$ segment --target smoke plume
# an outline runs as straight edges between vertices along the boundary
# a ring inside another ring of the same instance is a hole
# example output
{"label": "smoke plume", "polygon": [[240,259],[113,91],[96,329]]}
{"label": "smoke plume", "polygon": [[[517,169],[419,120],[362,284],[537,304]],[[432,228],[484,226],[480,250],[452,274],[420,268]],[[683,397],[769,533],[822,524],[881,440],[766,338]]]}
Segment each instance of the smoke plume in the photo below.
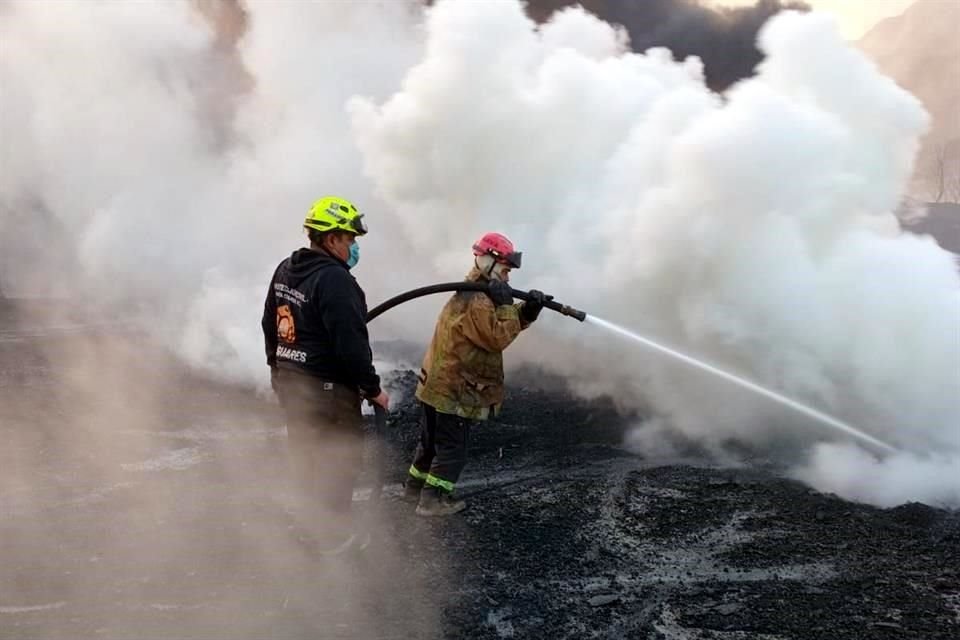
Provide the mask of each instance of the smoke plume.
{"label": "smoke plume", "polygon": [[[914,486],[918,497],[930,494],[900,478],[934,451],[950,451],[949,465],[958,465],[958,279],[950,257],[927,239],[900,236],[893,216],[927,120],[921,106],[843,42],[828,17],[786,13],[761,30],[759,44],[766,56],[756,76],[733,87],[723,98],[707,90],[698,59],[676,62],[665,49],[632,55],[615,29],[578,9],[561,12],[537,32],[515,5],[494,3],[470,8],[440,5],[429,15],[426,57],[405,77],[403,89],[382,105],[358,98],[351,103],[354,127],[369,173],[424,252],[463,245],[481,228],[508,228],[527,250],[530,266],[523,283],[541,287],[592,312],[645,332],[843,417],[919,457],[916,464],[878,464],[871,499],[893,487]],[[698,440],[748,439],[757,442],[830,436],[774,407],[649,354],[625,355],[623,344],[602,346],[603,336],[594,336],[576,362],[578,374],[623,398],[645,399],[670,420],[670,427]],[[820,451],[803,477],[822,487],[864,496],[856,487],[833,482],[836,459]],[[957,501],[957,480],[944,479],[934,499]],[[453,258],[441,251],[437,261],[441,268]],[[576,350],[563,350],[568,364]]]}
{"label": "smoke plume", "polygon": [[[796,441],[809,456],[798,474],[816,487],[883,504],[909,499],[959,503],[956,475],[928,471],[958,466],[960,284],[951,258],[927,239],[900,235],[892,212],[902,194],[927,117],[920,105],[845,43],[825,15],[790,13],[776,17],[760,31],[758,72],[721,95],[711,90],[750,74],[744,55],[730,73],[683,54],[717,48],[634,51],[668,39],[629,35],[581,9],[565,9],[538,27],[519,2],[442,2],[426,10],[415,3],[248,3],[242,36],[225,39],[212,20],[184,3],[7,3],[0,31],[1,140],[0,221],[3,248],[33,246],[2,262],[1,279],[7,295],[56,291],[126,306],[132,323],[149,316],[151,329],[194,364],[237,381],[266,380],[258,323],[266,282],[275,264],[301,242],[299,219],[312,200],[327,192],[352,197],[367,213],[371,227],[357,274],[372,301],[431,280],[453,280],[465,273],[474,236],[495,228],[509,234],[527,254],[515,284],[547,290],[559,299],[683,349],[843,418],[908,452],[879,463],[855,449],[815,444],[839,436],[759,400],[574,322],[546,315],[512,352],[566,373],[586,394],[611,393],[622,403],[652,409],[658,430],[716,446],[733,438],[764,446]],[[426,339],[438,301],[413,304],[378,323],[374,336]],[[678,19],[672,16],[658,32],[676,35]],[[862,467],[855,477],[837,471]]]}

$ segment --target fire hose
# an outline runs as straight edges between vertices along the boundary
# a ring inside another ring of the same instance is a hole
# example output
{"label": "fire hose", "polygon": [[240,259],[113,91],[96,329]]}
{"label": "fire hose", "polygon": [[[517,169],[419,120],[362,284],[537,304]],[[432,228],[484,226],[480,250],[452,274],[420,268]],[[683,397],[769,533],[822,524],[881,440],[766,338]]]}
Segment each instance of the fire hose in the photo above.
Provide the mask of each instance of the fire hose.
{"label": "fire hose", "polygon": [[[389,299],[368,312],[366,321],[368,323],[383,313],[398,305],[411,300],[428,295],[446,292],[484,292],[488,290],[488,284],[480,282],[460,281],[456,282],[436,284],[411,290]],[[584,312],[554,301],[551,299],[544,301],[543,307],[583,322],[588,315]],[[515,289],[510,289],[515,299],[528,300],[532,297],[529,292]]]}

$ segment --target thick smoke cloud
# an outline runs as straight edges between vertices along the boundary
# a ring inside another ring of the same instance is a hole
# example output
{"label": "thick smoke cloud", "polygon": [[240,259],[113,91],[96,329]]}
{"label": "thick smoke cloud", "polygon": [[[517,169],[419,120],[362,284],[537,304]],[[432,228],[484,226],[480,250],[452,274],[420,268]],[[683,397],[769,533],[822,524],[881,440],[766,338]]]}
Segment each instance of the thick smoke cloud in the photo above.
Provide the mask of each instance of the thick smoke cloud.
{"label": "thick smoke cloud", "polygon": [[[7,292],[64,291],[149,312],[149,327],[194,364],[236,381],[266,380],[258,322],[266,280],[278,259],[302,242],[298,221],[309,202],[324,192],[347,194],[367,209],[374,231],[365,240],[358,275],[372,302],[414,285],[461,277],[474,236],[492,228],[509,233],[527,254],[516,284],[545,289],[564,300],[823,408],[910,452],[910,464],[875,464],[859,482],[834,472],[863,459],[860,451],[817,450],[797,473],[817,487],[880,503],[905,499],[957,502],[958,487],[947,473],[938,484],[904,482],[927,463],[957,467],[959,283],[950,257],[926,239],[900,236],[893,216],[927,120],[921,106],[842,41],[827,17],[795,14],[779,17],[761,30],[759,72],[721,97],[707,87],[702,63],[659,49],[636,55],[622,32],[582,10],[564,10],[538,29],[518,2],[443,2],[425,12],[417,3],[248,3],[244,34],[230,41],[186,3],[12,3],[0,28],[3,162],[0,182],[2,244],[37,247],[1,264]],[[656,419],[632,437],[634,443],[681,437],[714,446],[735,438],[763,446],[790,440],[803,452],[838,436],[762,401],[626,345],[590,327],[548,315],[511,351],[567,374],[585,394],[612,393],[621,403],[653,409]],[[430,331],[437,300],[400,309],[375,327],[376,338],[400,334],[421,342]]]}
{"label": "thick smoke cloud", "polygon": [[756,45],[756,37],[762,25],[771,17],[784,10],[810,10],[805,2],[785,0],[759,0],[754,6],[736,7],[707,7],[697,0],[531,0],[527,5],[527,13],[539,22],[545,22],[555,12],[564,8],[579,5],[608,23],[623,26],[629,35],[632,51],[643,52],[652,47],[664,47],[670,49],[678,61],[690,56],[698,56],[704,64],[707,86],[716,91],[722,91],[737,81],[750,76],[763,57]]}
{"label": "thick smoke cloud", "polygon": [[[0,28],[2,105],[0,128],[3,152],[0,193],[4,288],[10,296],[62,295],[92,306],[123,305],[122,318],[143,322],[197,365],[238,381],[264,378],[261,340],[255,333],[267,280],[275,263],[304,241],[298,222],[311,201],[326,192],[346,194],[365,204],[378,233],[364,243],[371,255],[405,247],[402,238],[391,237],[389,218],[376,214],[347,125],[343,104],[351,95],[387,96],[417,53],[416,14],[408,4],[290,3],[247,3],[244,35],[235,12],[200,13],[192,3],[14,2]],[[420,273],[415,263],[406,269],[412,278]],[[371,296],[385,295],[374,282]],[[359,267],[361,280],[369,267]]]}
{"label": "thick smoke cloud", "polygon": [[[894,445],[914,452],[951,451],[950,466],[958,465],[958,297],[958,278],[950,257],[927,239],[900,236],[893,216],[927,120],[921,106],[843,42],[828,17],[794,14],[778,17],[761,32],[760,45],[767,57],[757,74],[720,98],[705,87],[698,61],[675,62],[665,49],[630,55],[614,28],[578,10],[564,11],[536,32],[514,4],[481,3],[470,8],[441,4],[430,15],[425,59],[405,77],[403,89],[383,104],[353,100],[354,127],[369,173],[425,252],[432,246],[459,247],[483,227],[508,228],[529,252],[524,284],[539,286],[592,312],[661,339],[841,416]],[[623,344],[578,334],[586,353],[563,349],[563,361],[596,390],[614,391],[625,402],[649,401],[671,431],[708,443],[737,438],[756,442],[798,439],[800,445],[829,434],[761,401],[648,354],[631,357]],[[873,486],[905,486],[897,472],[916,465],[878,467],[892,471]],[[945,479],[937,498],[958,496],[957,480]],[[440,254],[437,267],[446,269],[455,256]],[[831,487],[830,474],[807,473]],[[811,462],[815,467],[830,457],[818,454]]]}

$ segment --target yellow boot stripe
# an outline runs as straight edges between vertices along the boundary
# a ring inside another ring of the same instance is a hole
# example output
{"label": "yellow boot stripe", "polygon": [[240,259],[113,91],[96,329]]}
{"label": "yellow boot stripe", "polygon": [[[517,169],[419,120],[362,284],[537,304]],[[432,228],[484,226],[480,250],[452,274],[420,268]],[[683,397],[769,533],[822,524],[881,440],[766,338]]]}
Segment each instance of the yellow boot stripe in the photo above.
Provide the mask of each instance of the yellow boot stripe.
{"label": "yellow boot stripe", "polygon": [[419,470],[414,466],[412,464],[408,471],[409,475],[419,480],[426,481],[429,474]]}
{"label": "yellow boot stripe", "polygon": [[453,492],[455,485],[454,483],[437,477],[429,473],[425,479],[426,484],[436,487],[448,493]]}

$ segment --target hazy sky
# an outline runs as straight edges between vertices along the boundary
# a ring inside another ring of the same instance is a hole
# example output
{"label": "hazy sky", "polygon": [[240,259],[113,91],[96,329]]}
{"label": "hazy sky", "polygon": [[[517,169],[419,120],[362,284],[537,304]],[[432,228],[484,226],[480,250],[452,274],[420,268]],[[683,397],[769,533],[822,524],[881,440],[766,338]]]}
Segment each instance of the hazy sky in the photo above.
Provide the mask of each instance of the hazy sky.
{"label": "hazy sky", "polygon": [[[842,32],[848,39],[858,39],[877,22],[884,18],[901,13],[916,0],[804,0],[816,10],[829,12],[837,16]],[[707,0],[709,4],[733,6],[754,4],[756,0]],[[940,0],[944,1],[956,1],[954,0]]]}

